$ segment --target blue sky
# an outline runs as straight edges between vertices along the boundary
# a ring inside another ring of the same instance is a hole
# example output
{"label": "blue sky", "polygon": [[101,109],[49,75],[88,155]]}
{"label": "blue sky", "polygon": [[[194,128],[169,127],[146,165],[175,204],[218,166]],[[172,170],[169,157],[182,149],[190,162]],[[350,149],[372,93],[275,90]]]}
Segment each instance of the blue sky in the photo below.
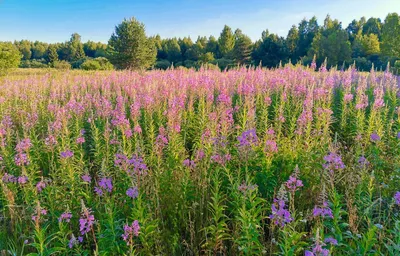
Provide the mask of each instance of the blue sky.
{"label": "blue sky", "polygon": [[342,21],[345,28],[353,18],[368,17],[379,17],[383,20],[388,12],[400,12],[400,0],[335,0],[331,1],[315,0],[221,0],[172,0],[168,1],[144,0],[68,0],[0,0],[0,41],[8,41],[24,39],[37,40],[48,42],[60,42],[68,40],[71,34],[75,32],[79,33],[84,41],[89,40],[107,42],[115,27],[123,18],[134,16],[146,24],[147,35],[159,34],[163,37],[179,37],[190,36],[194,40],[199,35],[207,36],[211,35],[218,36],[225,23],[234,29],[239,28],[254,40],[259,39],[262,31],[266,29],[285,37],[292,24],[297,24],[304,17],[309,18],[315,15],[321,24],[327,14]]}

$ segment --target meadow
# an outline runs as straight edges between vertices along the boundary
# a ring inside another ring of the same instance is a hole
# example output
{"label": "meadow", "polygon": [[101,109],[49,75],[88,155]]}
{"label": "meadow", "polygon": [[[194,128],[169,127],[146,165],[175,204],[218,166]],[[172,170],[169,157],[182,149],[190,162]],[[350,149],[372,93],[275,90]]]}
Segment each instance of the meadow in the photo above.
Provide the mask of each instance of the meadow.
{"label": "meadow", "polygon": [[353,66],[346,70],[327,69],[323,66],[317,69],[314,62],[310,67],[288,65],[274,69],[254,68],[239,68],[225,71],[203,68],[198,71],[185,69],[139,72],[124,71],[96,72],[43,70],[3,77],[0,83],[0,255],[400,255],[400,123],[399,78],[386,71],[358,72]]}

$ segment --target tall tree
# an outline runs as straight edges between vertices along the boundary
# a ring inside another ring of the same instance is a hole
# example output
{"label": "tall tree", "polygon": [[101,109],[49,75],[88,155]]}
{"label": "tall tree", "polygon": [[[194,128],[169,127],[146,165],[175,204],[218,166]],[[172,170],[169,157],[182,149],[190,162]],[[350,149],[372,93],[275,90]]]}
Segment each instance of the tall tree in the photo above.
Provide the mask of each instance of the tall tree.
{"label": "tall tree", "polygon": [[37,41],[35,41],[32,46],[32,50],[31,48],[32,54],[32,59],[40,59],[45,58],[45,56],[47,49],[48,45],[44,43]]}
{"label": "tall tree", "polygon": [[219,57],[220,54],[219,53],[218,41],[217,40],[214,36],[210,36],[206,45],[205,50],[206,52],[210,52],[213,53],[213,56],[218,57]]}
{"label": "tall tree", "polygon": [[398,14],[396,13],[392,13],[387,15],[384,22],[382,29],[382,53],[386,56],[391,56],[395,57],[400,58],[400,18]]}
{"label": "tall tree", "polygon": [[380,44],[379,40],[378,35],[372,33],[368,35],[359,36],[361,37],[359,38],[363,51],[367,56],[370,55],[376,55],[380,53]]}
{"label": "tall tree", "polygon": [[178,41],[176,38],[172,38],[165,41],[165,43],[163,46],[163,50],[166,52],[168,61],[169,61],[172,63],[176,63],[181,61],[181,49],[179,45]]}
{"label": "tall tree", "polygon": [[246,35],[242,33],[243,32],[239,29],[238,28],[235,32],[235,42],[233,52],[233,56],[236,63],[240,65],[249,64],[250,64],[251,60],[252,42],[250,38]]}
{"label": "tall tree", "polygon": [[308,22],[305,18],[300,22],[298,28],[299,32],[299,36],[298,51],[297,56],[302,57],[306,55],[311,47],[312,41],[313,43],[314,36],[318,33],[319,27],[317,20],[317,19],[314,15]]}
{"label": "tall tree", "polygon": [[187,51],[191,48],[193,47],[193,42],[190,37],[185,37],[182,39],[177,40],[180,47],[181,55],[181,60],[184,61],[187,59]]}
{"label": "tall tree", "polygon": [[0,42],[0,75],[7,73],[7,71],[13,68],[17,68],[20,63],[20,61],[22,57],[22,55],[16,46],[10,42]]}
{"label": "tall tree", "polygon": [[235,36],[232,31],[232,30],[229,26],[225,25],[222,31],[218,40],[220,52],[221,52],[221,57],[229,58],[229,56],[231,53],[234,47],[235,41]]}
{"label": "tall tree", "polygon": [[280,61],[286,61],[288,56],[288,52],[286,48],[286,43],[284,38],[279,36],[275,34],[269,34],[268,30],[265,30],[262,34],[262,40],[256,42],[252,56],[255,64],[257,65],[261,63],[264,66],[271,67],[275,67],[279,65]]}
{"label": "tall tree", "polygon": [[362,17],[360,20],[360,21],[355,20],[355,19],[347,26],[346,30],[349,36],[350,43],[351,42],[353,42],[357,35],[361,32],[362,32],[363,27],[365,23],[365,17]]}
{"label": "tall tree", "polygon": [[298,49],[299,36],[299,32],[296,26],[294,24],[289,31],[286,40],[286,46],[288,51],[289,57],[290,57],[292,61],[297,61],[297,60],[299,56],[297,56]]}
{"label": "tall tree", "polygon": [[348,39],[348,33],[341,28],[341,23],[336,20],[332,20],[328,15],[324,21],[324,25],[321,30],[314,38],[310,49],[308,54],[310,58],[316,54],[317,62],[322,63],[326,57],[328,62],[328,66],[333,66],[347,62],[351,62],[351,45]]}
{"label": "tall tree", "polygon": [[117,68],[124,69],[146,69],[150,67],[155,63],[157,50],[154,44],[154,41],[147,37],[145,31],[145,26],[134,18],[124,19],[123,22],[115,27],[115,31],[109,40],[109,45],[111,49],[110,60]]}
{"label": "tall tree", "polygon": [[69,50],[69,55],[68,59],[71,61],[75,61],[85,57],[85,53],[83,47],[83,45],[81,41],[81,37],[78,33],[74,33],[73,35],[72,33],[70,40],[68,44]]}
{"label": "tall tree", "polygon": [[21,53],[23,57],[23,60],[30,60],[32,56],[31,47],[31,42],[27,40],[22,40],[20,41],[15,43]]}
{"label": "tall tree", "polygon": [[48,62],[52,64],[53,64],[59,60],[57,50],[57,46],[53,44],[51,44],[48,48],[48,54],[47,52]]}
{"label": "tall tree", "polygon": [[96,52],[98,48],[98,44],[90,40],[83,44],[83,50],[86,56],[93,58],[95,58]]}
{"label": "tall tree", "polygon": [[370,17],[365,23],[362,28],[362,32],[364,35],[368,35],[372,33],[377,35],[379,38],[381,37],[382,23],[380,19],[378,18],[374,18]]}

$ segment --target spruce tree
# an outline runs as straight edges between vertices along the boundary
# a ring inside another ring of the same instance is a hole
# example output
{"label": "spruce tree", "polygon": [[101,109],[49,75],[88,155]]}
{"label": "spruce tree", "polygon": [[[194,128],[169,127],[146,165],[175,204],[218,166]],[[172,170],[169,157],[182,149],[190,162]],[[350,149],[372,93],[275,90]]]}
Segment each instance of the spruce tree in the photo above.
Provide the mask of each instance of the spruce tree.
{"label": "spruce tree", "polygon": [[230,58],[230,55],[234,47],[235,43],[235,37],[230,27],[226,25],[225,25],[223,30],[222,31],[218,40],[219,48],[221,55],[226,58]]}
{"label": "spruce tree", "polygon": [[145,33],[145,26],[134,18],[124,19],[123,22],[115,27],[115,31],[109,40],[110,52],[110,60],[118,69],[146,69],[151,67],[155,63],[157,52],[157,50],[152,39],[147,37]]}

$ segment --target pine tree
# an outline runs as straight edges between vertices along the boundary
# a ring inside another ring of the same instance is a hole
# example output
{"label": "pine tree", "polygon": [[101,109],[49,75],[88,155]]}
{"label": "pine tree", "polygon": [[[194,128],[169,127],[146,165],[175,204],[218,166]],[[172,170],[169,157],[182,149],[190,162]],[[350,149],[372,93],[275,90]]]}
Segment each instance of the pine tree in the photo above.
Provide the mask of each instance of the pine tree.
{"label": "pine tree", "polygon": [[81,36],[77,33],[73,33],[75,34],[72,34],[69,42],[68,43],[68,50],[69,54],[68,59],[70,61],[76,61],[80,59],[85,57],[85,53],[83,47],[83,45],[81,41]]}
{"label": "pine tree", "polygon": [[225,25],[222,31],[218,40],[220,52],[221,52],[222,57],[229,58],[232,51],[234,47],[235,43],[235,37],[230,27],[226,25]]}
{"label": "pine tree", "polygon": [[240,65],[249,64],[250,64],[251,59],[252,43],[251,39],[247,36],[243,34],[241,30],[237,29],[235,32],[235,42],[233,52],[235,62]]}
{"label": "pine tree", "polygon": [[50,45],[48,49],[48,59],[49,63],[53,64],[59,60],[57,51],[57,47],[54,45]]}
{"label": "pine tree", "polygon": [[155,63],[157,52],[157,50],[152,39],[147,37],[145,33],[145,26],[134,18],[124,19],[122,23],[116,26],[115,31],[109,40],[109,45],[111,49],[110,54],[110,60],[118,69],[146,69],[151,67]]}
{"label": "pine tree", "polygon": [[299,32],[296,26],[294,24],[289,31],[287,36],[286,43],[287,48],[289,53],[289,57],[293,60],[295,61],[297,60],[299,56],[297,56],[297,50],[299,38]]}

